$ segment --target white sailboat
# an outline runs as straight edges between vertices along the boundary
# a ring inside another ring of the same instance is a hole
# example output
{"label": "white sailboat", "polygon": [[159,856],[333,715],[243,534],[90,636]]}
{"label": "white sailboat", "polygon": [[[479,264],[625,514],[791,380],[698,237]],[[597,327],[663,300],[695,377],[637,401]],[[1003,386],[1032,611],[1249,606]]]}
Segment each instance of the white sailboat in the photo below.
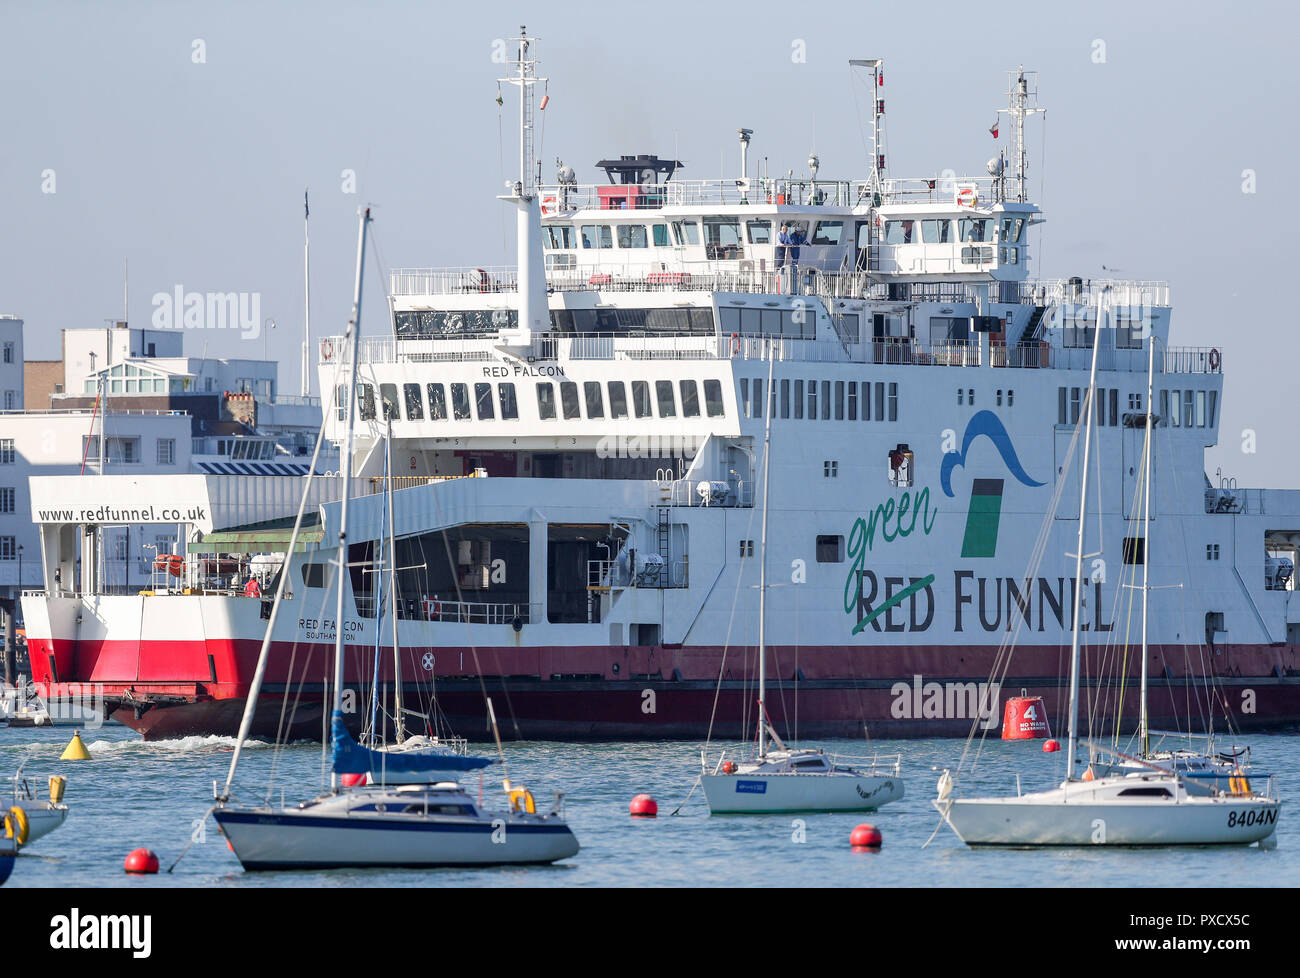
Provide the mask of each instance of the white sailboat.
{"label": "white sailboat", "polygon": [[[342,707],[347,538],[350,476],[356,397],[347,397],[345,445],[340,457],[339,563],[334,658],[332,730],[334,755],[331,791],[295,807],[239,806],[231,801],[231,790],[243,743],[251,726],[277,615],[281,606],[306,505],[305,489],[290,541],[226,783],[213,814],[238,859],[246,870],[345,867],[484,865],[548,863],[575,855],[580,847],[563,816],[563,794],[557,791],[551,812],[539,813],[531,793],[504,780],[507,808],[488,811],[455,782],[388,784],[396,770],[411,772],[443,768],[446,758],[414,755],[386,756],[357,745],[344,727]],[[365,244],[370,216],[366,209],[360,223],[353,315],[345,338],[351,357],[344,390],[354,392],[359,345]],[[385,771],[384,783],[350,790],[340,788],[340,774],[368,773],[377,769]],[[519,193],[517,203],[522,210],[536,210],[536,198]]]}
{"label": "white sailboat", "polygon": [[772,400],[771,396],[775,351],[769,342],[767,349],[769,369],[763,468],[763,504],[761,529],[758,640],[758,729],[756,750],[752,758],[736,761],[727,760],[723,751],[710,772],[706,757],[702,755],[701,783],[712,814],[824,811],[871,811],[886,803],[902,799],[901,758],[848,758],[816,750],[787,748],[771,726],[765,707],[766,659],[767,528],[770,475]]}
{"label": "white sailboat", "polygon": [[1154,359],[1156,338],[1153,334],[1148,340],[1148,378],[1143,467],[1142,537],[1143,541],[1141,599],[1141,660],[1138,734],[1138,757],[1129,757],[1114,749],[1102,748],[1091,757],[1085,777],[1146,772],[1153,767],[1178,773],[1189,791],[1202,794],[1239,791],[1249,787],[1249,776],[1268,777],[1251,769],[1249,748],[1232,747],[1226,751],[1216,751],[1214,735],[1206,735],[1204,750],[1187,747],[1163,747],[1164,741],[1184,739],[1191,743],[1192,736],[1168,732],[1157,733],[1158,743],[1152,749],[1148,702],[1149,656],[1148,635],[1148,601],[1152,588],[1149,583],[1150,549],[1150,501],[1154,420]]}
{"label": "white sailboat", "polygon": [[[1084,779],[1074,776],[1078,748],[1081,586],[1074,587],[1066,778],[1058,788],[1006,797],[955,798],[951,771],[943,771],[933,804],[958,837],[969,846],[1074,846],[1107,845],[1134,846],[1249,844],[1263,840],[1275,831],[1281,802],[1238,785],[1239,793],[1192,791],[1181,774],[1143,761],[1144,770]],[[1099,299],[1087,400],[1083,408],[1084,442],[1074,580],[1081,581],[1093,409],[1104,303]],[[1141,707],[1145,716],[1145,695]]]}

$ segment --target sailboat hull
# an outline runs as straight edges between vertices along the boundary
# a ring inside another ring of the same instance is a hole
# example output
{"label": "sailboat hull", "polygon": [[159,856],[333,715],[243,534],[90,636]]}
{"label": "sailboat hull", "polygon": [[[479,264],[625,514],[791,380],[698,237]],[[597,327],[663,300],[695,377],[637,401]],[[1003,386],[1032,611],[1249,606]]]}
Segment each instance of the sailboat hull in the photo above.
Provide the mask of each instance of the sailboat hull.
{"label": "sailboat hull", "polygon": [[353,867],[417,867],[545,864],[573,856],[579,851],[578,841],[568,826],[561,822],[464,819],[429,821],[401,817],[329,816],[302,814],[292,811],[252,811],[218,810],[214,815],[244,870],[315,869]]}
{"label": "sailboat hull", "polygon": [[796,812],[807,811],[872,811],[884,804],[902,799],[904,791],[902,779],[896,776],[801,774],[703,775],[702,784],[711,812],[715,814]]}
{"label": "sailboat hull", "polygon": [[1076,796],[1065,802],[1057,791],[1014,798],[938,800],[934,803],[963,842],[971,846],[1099,846],[1247,845],[1263,840],[1275,831],[1280,807],[1279,802],[1256,797],[1184,797],[1180,800],[1149,800],[1122,802],[1099,799],[1092,801]]}

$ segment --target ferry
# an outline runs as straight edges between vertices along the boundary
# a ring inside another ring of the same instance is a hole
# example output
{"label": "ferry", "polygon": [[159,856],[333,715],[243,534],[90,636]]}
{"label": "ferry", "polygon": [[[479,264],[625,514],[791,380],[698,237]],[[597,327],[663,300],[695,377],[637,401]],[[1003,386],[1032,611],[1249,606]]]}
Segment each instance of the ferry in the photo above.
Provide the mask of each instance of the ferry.
{"label": "ferry", "polygon": [[[1140,650],[1134,591],[1147,549],[1139,521],[1145,415],[1154,414],[1149,636],[1151,726],[1176,730],[1258,729],[1300,723],[1300,605],[1290,608],[1300,524],[1300,490],[1247,489],[1205,472],[1205,452],[1218,442],[1227,348],[1176,346],[1167,283],[1030,275],[1041,210],[1030,199],[1026,126],[1040,110],[1034,72],[1011,71],[1002,150],[975,176],[892,177],[883,153],[884,63],[874,58],[851,63],[873,97],[864,123],[873,151],[862,176],[830,180],[812,155],[805,172],[768,173],[748,159],[753,130],[739,129],[740,166],[732,177],[689,179],[683,162],[642,152],[598,161],[591,185],[566,166],[544,181],[532,147],[542,99],[536,40],[520,31],[505,84],[519,89],[519,176],[501,200],[517,214],[517,265],[392,269],[388,283],[391,330],[360,339],[358,384],[338,382],[352,353],[341,336],[320,339],[316,358],[329,442],[341,443],[350,398],[358,416],[347,541],[340,541],[338,480],[312,480],[308,507],[252,730],[257,736],[321,736],[335,629],[348,631],[345,682],[359,690],[393,678],[391,613],[401,617],[403,698],[436,695],[438,709],[464,735],[482,731],[484,691],[497,701],[506,735],[566,739],[747,737],[755,728],[760,490],[765,412],[772,413],[766,706],[775,727],[799,737],[950,737],[998,725],[1006,696],[1042,696],[1052,718],[1063,716],[1074,591],[1082,588],[1086,713],[1135,723]],[[92,686],[118,718],[150,738],[237,732],[304,479],[241,479],[217,473],[171,477],[96,476],[32,478],[33,520],[40,525],[45,586],[22,595],[34,678],[51,696]],[[128,592],[104,584],[98,539],[115,522],[179,525],[187,548],[168,578]],[[1084,411],[1095,411],[1097,528],[1076,580],[1077,431]],[[390,505],[397,576],[396,601],[378,598]],[[1088,404],[1088,371],[1099,328],[1098,398]],[[335,622],[333,587],[345,588],[347,615]],[[1146,398],[1150,346],[1154,343],[1155,393]]]}

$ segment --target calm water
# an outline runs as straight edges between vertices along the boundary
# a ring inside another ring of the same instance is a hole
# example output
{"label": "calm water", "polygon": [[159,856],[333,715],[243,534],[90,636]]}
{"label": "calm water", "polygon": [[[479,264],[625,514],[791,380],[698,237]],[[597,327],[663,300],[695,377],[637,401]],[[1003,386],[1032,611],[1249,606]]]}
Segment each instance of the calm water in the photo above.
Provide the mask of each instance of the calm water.
{"label": "calm water", "polygon": [[[568,818],[583,848],[577,857],[553,867],[462,870],[395,870],[244,873],[209,819],[205,841],[194,845],[172,875],[128,878],[121,869],[125,854],[139,845],[155,849],[165,869],[190,838],[192,821],[210,806],[212,779],[224,780],[234,742],[228,738],[196,738],[148,744],[123,726],[109,725],[83,736],[95,759],[77,764],[57,760],[73,730],[0,730],[0,773],[7,777],[25,757],[24,773],[41,783],[54,772],[67,775],[70,815],[65,825],[24,852],[8,885],[76,887],[259,886],[766,886],[1207,886],[1292,886],[1300,882],[1300,807],[1294,806],[1294,787],[1300,784],[1300,734],[1248,736],[1256,768],[1277,773],[1284,803],[1276,850],[1240,849],[977,851],[965,848],[946,827],[926,850],[921,847],[938,822],[931,806],[939,766],[954,766],[964,744],[954,740],[875,742],[873,749],[902,752],[907,798],[872,815],[738,816],[710,817],[699,789],[677,817],[665,817],[685,798],[699,772],[698,744],[667,742],[579,745],[545,742],[505,746],[512,778],[531,786],[541,808],[556,787],[566,790]],[[273,799],[294,802],[311,796],[320,782],[321,746],[300,743],[280,750],[258,744],[246,752],[240,768],[241,801],[263,799],[273,765],[276,769]],[[1013,791],[1018,770],[1025,790],[1050,787],[1063,773],[1063,754],[1044,755],[1039,744],[989,741],[977,775],[963,778],[964,793]],[[884,832],[884,848],[876,854],[854,853],[847,844],[852,827],[869,820]],[[626,810],[632,795],[645,791],[660,801],[657,820],[631,819]],[[861,742],[828,741],[810,745],[863,754]],[[799,821],[806,841],[795,842]]]}

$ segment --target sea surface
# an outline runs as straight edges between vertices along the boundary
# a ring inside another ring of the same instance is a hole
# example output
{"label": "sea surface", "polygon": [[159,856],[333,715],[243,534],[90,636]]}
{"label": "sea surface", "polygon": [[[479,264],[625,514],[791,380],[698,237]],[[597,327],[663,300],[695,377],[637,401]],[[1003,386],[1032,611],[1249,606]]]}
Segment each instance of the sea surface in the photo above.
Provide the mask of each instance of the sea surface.
{"label": "sea surface", "polygon": [[[567,815],[583,849],[576,857],[550,867],[475,869],[243,872],[211,819],[198,823],[211,804],[213,780],[224,783],[234,744],[232,737],[198,737],[148,743],[124,726],[109,724],[82,733],[93,760],[73,763],[58,760],[74,729],[0,729],[0,775],[8,779],[19,765],[44,797],[49,774],[67,776],[68,822],[22,852],[8,887],[356,887],[577,886],[1014,887],[1293,886],[1300,882],[1300,734],[1253,734],[1235,739],[1251,746],[1254,770],[1274,773],[1284,803],[1274,849],[1224,848],[1029,850],[971,850],[944,827],[923,847],[940,822],[930,802],[941,769],[956,766],[965,746],[961,740],[803,742],[845,753],[901,753],[907,797],[872,814],[710,816],[701,789],[686,799],[700,771],[700,743],[658,741],[585,744],[542,742],[505,744],[506,761],[513,781],[530,786],[541,808],[549,809],[552,790],[565,791]],[[240,802],[298,802],[316,794],[322,782],[323,759],[320,744],[300,743],[278,748],[258,742],[244,752],[235,789]],[[976,771],[959,778],[959,794],[1014,793],[1018,772],[1025,791],[1051,787],[1063,776],[1065,753],[1044,754],[1040,742],[1005,742],[990,738],[984,745]],[[163,872],[142,878],[124,875],[122,862],[129,851],[142,845],[159,853]],[[884,845],[878,852],[854,852],[848,843],[852,828],[868,821],[883,831]],[[628,801],[642,791],[658,799],[659,818],[629,818]],[[198,840],[170,874],[165,871],[194,835]],[[484,785],[487,799],[499,785],[499,766]],[[477,773],[464,782],[472,794],[478,791]],[[493,754],[490,744],[475,744],[475,753]]]}

